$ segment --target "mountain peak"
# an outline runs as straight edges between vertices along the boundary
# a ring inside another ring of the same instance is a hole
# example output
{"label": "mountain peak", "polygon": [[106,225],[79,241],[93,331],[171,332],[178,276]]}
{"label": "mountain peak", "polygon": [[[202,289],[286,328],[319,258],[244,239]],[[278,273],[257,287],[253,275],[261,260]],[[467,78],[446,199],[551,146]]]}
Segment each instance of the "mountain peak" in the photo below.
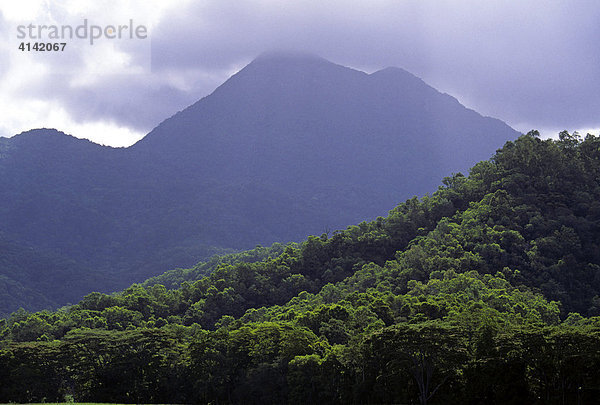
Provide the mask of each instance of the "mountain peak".
{"label": "mountain peak", "polygon": [[25,131],[24,131],[14,136],[38,136],[36,137],[45,136],[70,136],[65,133],[54,128],[37,128]]}
{"label": "mountain peak", "polygon": [[398,67],[392,67],[390,66],[374,72],[369,75],[372,77],[381,77],[386,78],[398,76],[408,76],[419,80],[424,83],[421,79],[408,71],[402,68]]}
{"label": "mountain peak", "polygon": [[[292,177],[309,189],[317,183],[332,185],[340,182],[357,184],[381,181],[389,189],[411,189],[413,193],[424,193],[436,186],[439,178],[449,172],[464,171],[478,160],[488,157],[507,140],[515,138],[517,133],[505,124],[484,119],[405,70],[391,67],[370,74],[336,64],[313,54],[277,51],[262,54],[206,97],[161,124],[133,148],[169,162],[188,162],[190,167],[210,178],[220,176],[258,178],[275,185],[287,184]],[[412,162],[413,175],[407,177],[405,184],[399,185],[397,176],[359,170],[360,166],[407,173],[406,162]],[[341,163],[351,155],[355,163],[348,169]],[[424,158],[436,163],[420,165]],[[324,181],[323,173],[327,173],[329,180]],[[303,167],[305,173],[301,174],[297,167]]]}
{"label": "mountain peak", "polygon": [[317,55],[305,52],[276,51],[272,52],[267,52],[260,55],[228,81],[234,80],[241,76],[252,75],[252,80],[256,80],[256,74],[262,78],[290,78],[289,74],[305,76],[324,75],[333,78],[337,75],[342,75],[349,72],[357,73],[359,71],[343,66],[339,65]]}
{"label": "mountain peak", "polygon": [[280,50],[276,51],[272,51],[264,52],[254,59],[253,63],[270,62],[280,62],[284,61],[289,62],[308,61],[330,63],[329,61],[315,54],[307,52],[301,51],[285,51]]}
{"label": "mountain peak", "polygon": [[61,144],[72,140],[76,140],[78,139],[63,132],[53,128],[37,128],[22,132],[10,138],[9,139],[11,143],[23,145],[24,144],[31,144],[37,146],[56,144],[56,143]]}
{"label": "mountain peak", "polygon": [[29,151],[37,151],[40,153],[47,153],[49,157],[57,158],[66,154],[73,153],[77,154],[83,151],[106,149],[118,149],[97,144],[87,139],[79,138],[53,128],[38,128],[25,131],[6,139],[5,143],[14,147],[22,148]]}

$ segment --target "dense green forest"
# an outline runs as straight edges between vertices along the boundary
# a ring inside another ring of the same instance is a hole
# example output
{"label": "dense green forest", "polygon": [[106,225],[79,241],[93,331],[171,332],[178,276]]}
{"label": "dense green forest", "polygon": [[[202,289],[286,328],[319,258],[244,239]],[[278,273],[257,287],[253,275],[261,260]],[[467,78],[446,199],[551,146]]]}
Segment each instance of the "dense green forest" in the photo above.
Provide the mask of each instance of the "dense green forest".
{"label": "dense green forest", "polygon": [[268,403],[557,404],[595,403],[600,395],[600,182],[600,138],[562,132],[557,140],[541,140],[534,130],[501,148],[492,159],[475,164],[468,176],[457,174],[444,179],[443,186],[430,196],[411,199],[393,209],[389,215],[330,234],[310,237],[301,244],[279,245],[216,258],[188,270],[173,271],[112,295],[91,293],[77,304],[52,312],[17,312],[0,321],[0,402],[60,401],[65,400],[136,403]]}

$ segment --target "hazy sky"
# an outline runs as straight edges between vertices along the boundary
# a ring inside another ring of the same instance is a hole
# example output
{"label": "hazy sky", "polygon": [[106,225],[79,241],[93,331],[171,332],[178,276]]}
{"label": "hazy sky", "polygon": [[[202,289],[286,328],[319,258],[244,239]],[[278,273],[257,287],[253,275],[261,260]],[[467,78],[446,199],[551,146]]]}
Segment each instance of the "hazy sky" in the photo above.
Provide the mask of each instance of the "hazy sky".
{"label": "hazy sky", "polygon": [[[563,129],[599,133],[600,127],[600,5],[598,1],[505,1],[493,0],[337,1],[149,0],[139,1],[63,0],[0,0],[0,81],[0,136],[10,136],[30,128],[51,127],[100,143],[121,146],[135,142],[163,120],[213,91],[218,85],[261,53],[272,50],[293,50],[314,53],[339,64],[370,72],[389,66],[403,67],[431,85],[458,98],[461,103],[483,114],[499,118],[523,133],[535,127],[547,136]],[[68,40],[65,51],[48,53],[19,51],[18,46],[25,40],[17,38],[19,25],[78,25],[85,20],[102,28],[133,22],[148,28],[148,39],[98,39],[94,45],[79,39]]]}

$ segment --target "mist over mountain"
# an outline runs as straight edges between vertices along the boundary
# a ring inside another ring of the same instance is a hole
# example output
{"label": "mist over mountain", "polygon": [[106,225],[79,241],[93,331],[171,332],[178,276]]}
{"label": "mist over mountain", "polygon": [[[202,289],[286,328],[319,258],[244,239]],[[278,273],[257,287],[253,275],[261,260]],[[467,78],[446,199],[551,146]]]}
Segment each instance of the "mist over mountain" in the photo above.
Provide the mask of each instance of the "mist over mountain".
{"label": "mist over mountain", "polygon": [[[71,287],[58,282],[32,283],[40,274],[56,268],[48,258],[35,271],[25,272],[21,254],[1,252],[3,260],[0,277],[7,287],[0,290],[0,314],[22,306],[30,310],[60,304],[93,290],[111,291],[178,266],[187,267],[212,254],[272,243],[303,239],[308,235],[331,231],[384,214],[406,198],[434,191],[446,174],[466,170],[477,161],[488,158],[506,141],[518,137],[518,133],[499,120],[484,117],[460,104],[455,98],[441,93],[403,69],[389,68],[370,74],[343,67],[314,56],[280,53],[263,55],[229,79],[212,94],[166,120],[131,148],[107,148],[48,129],[29,131],[9,139],[0,139],[0,234],[9,246],[27,246],[27,254],[45,258],[53,256],[74,262],[82,281]],[[27,292],[15,300],[14,285]],[[61,290],[70,292],[61,300]]]}

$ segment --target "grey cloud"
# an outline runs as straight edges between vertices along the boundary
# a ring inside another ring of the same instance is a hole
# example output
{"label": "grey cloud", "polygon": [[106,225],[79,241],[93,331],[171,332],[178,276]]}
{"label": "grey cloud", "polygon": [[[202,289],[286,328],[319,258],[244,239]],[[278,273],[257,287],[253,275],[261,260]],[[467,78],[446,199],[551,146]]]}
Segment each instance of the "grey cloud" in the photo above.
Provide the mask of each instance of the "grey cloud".
{"label": "grey cloud", "polygon": [[[10,28],[7,23],[1,10],[0,11],[0,36],[3,40],[3,44],[0,44],[0,50],[4,52],[9,50],[4,48],[10,46],[9,35],[10,35],[9,28]],[[10,61],[8,57],[0,58],[0,80],[8,70],[9,65]]]}
{"label": "grey cloud", "polygon": [[[570,128],[599,127],[600,62],[597,42],[600,37],[600,4],[594,1],[550,2],[538,0],[527,2],[485,1],[391,1],[359,2],[342,1],[318,2],[313,0],[298,2],[265,1],[229,2],[218,0],[188,2],[187,8],[172,9],[151,31],[152,45],[152,75],[106,77],[93,86],[83,89],[37,83],[29,91],[59,101],[79,121],[105,119],[148,131],[163,119],[209,93],[234,70],[241,67],[263,52],[271,50],[299,50],[317,54],[338,63],[369,71],[391,66],[403,67],[439,89],[455,96],[464,104],[486,115],[498,117],[513,125],[527,123],[534,127]],[[165,79],[166,74],[180,77],[185,86],[176,87]]]}
{"label": "grey cloud", "polygon": [[563,2],[508,2],[495,0],[486,2],[467,1],[459,2],[375,2],[373,7],[355,10],[346,2],[329,2],[327,7],[313,1],[282,6],[279,2],[264,3],[262,8],[243,3],[209,1],[196,3],[184,13],[168,16],[154,31],[153,61],[157,70],[191,66],[209,69],[226,68],[270,49],[299,49],[313,52],[339,63],[374,70],[391,65],[404,67],[442,90],[453,94],[470,107],[489,115],[493,115],[513,123],[528,121],[535,125],[558,126],[598,126],[600,77],[597,42],[600,37],[600,5],[591,1]]}
{"label": "grey cloud", "polygon": [[195,96],[166,85],[153,83],[150,77],[146,75],[128,75],[113,75],[107,76],[92,87],[77,87],[65,92],[60,81],[48,82],[36,89],[39,97],[54,100],[68,110],[75,121],[80,122],[102,120],[115,122],[144,132],[148,132],[161,121],[195,101]]}

